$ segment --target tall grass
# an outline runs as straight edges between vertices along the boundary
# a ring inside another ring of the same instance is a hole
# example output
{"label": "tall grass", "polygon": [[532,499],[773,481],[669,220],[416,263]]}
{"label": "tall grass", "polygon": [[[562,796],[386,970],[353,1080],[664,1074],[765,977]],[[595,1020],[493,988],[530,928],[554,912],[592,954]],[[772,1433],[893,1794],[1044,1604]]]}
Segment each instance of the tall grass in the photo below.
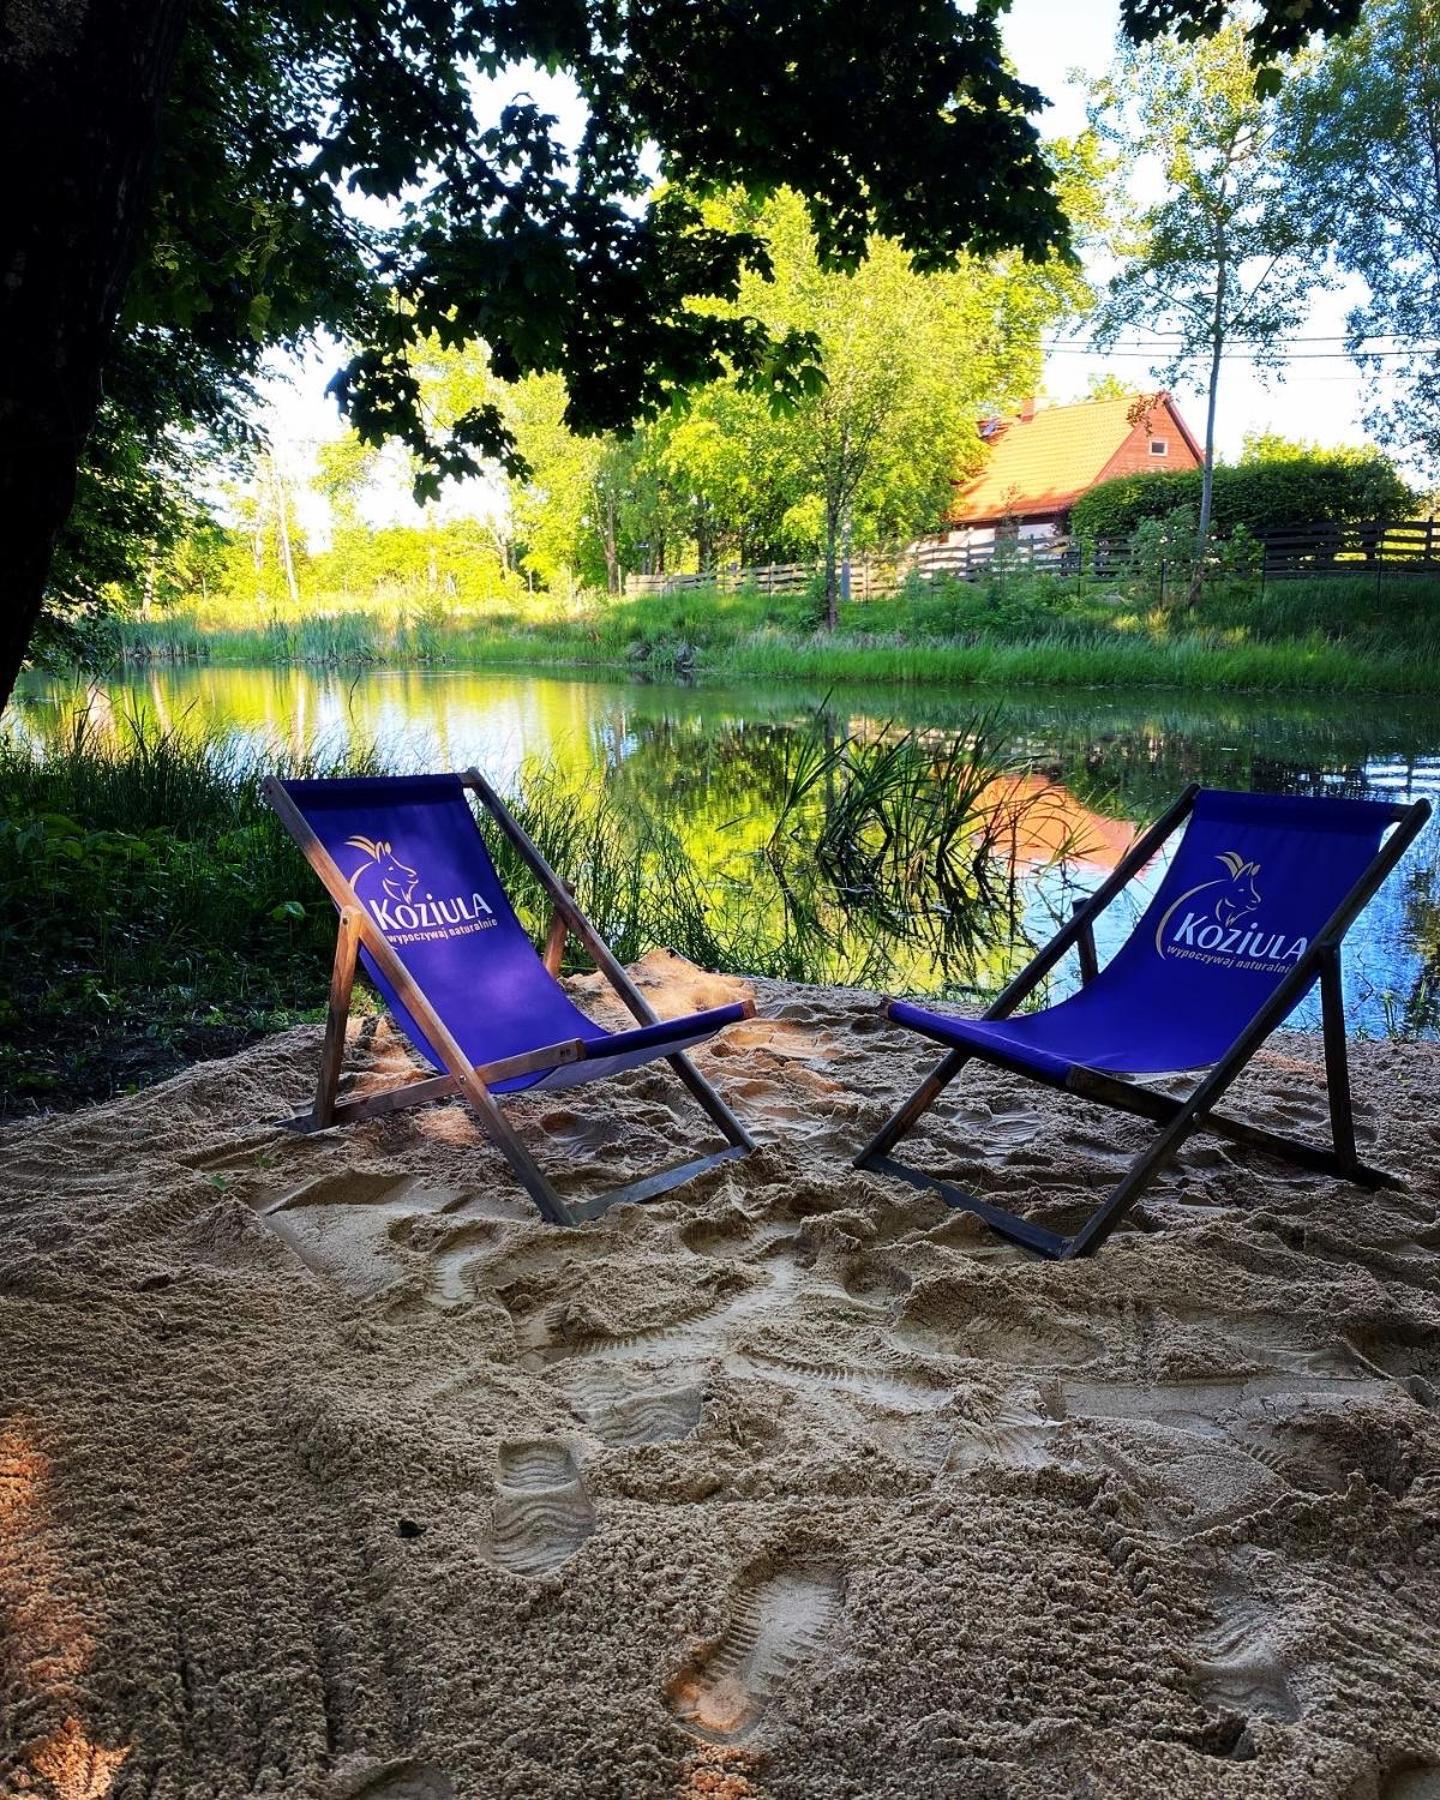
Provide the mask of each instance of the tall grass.
{"label": "tall grass", "polygon": [[[0,1112],[110,1092],[319,1012],[335,928],[330,903],[263,800],[255,752],[138,722],[101,739],[78,718],[39,739],[0,738]],[[910,734],[873,741],[837,734],[817,721],[787,741],[784,792],[763,818],[687,829],[687,821],[529,767],[510,795],[518,817],[626,961],[662,944],[709,969],[803,980],[960,989],[988,986],[1018,943],[1018,905],[1007,847],[1037,802],[1015,783],[995,720],[983,717],[939,744]],[[491,844],[503,878],[532,934],[543,932],[549,903],[502,838]],[[299,764],[278,745],[264,767],[306,775],[374,772],[373,754]]]}
{"label": "tall grass", "polygon": [[1089,580],[997,578],[985,583],[942,582],[844,608],[838,632],[817,631],[813,598],[697,591],[563,607],[542,597],[521,609],[508,602],[481,610],[300,610],[249,621],[232,610],[181,609],[116,626],[116,654],[132,660],[206,660],[237,665],[300,663],[337,667],[393,665],[633,667],[660,674],[695,670],[737,678],[913,684],[1165,686],[1202,691],[1431,693],[1440,685],[1440,583],[1419,579],[1345,579],[1219,586],[1194,610],[1163,610]]}
{"label": "tall grass", "polygon": [[1305,692],[1428,694],[1440,691],[1440,649],[1431,655],[1357,650],[1316,637],[1289,643],[1233,643],[1217,632],[1198,632],[1163,641],[1112,635],[1102,639],[1059,630],[1020,643],[984,642],[965,644],[871,640],[756,638],[737,646],[717,662],[715,672],[736,677],[870,683],[1058,687],[1159,687],[1204,691]]}

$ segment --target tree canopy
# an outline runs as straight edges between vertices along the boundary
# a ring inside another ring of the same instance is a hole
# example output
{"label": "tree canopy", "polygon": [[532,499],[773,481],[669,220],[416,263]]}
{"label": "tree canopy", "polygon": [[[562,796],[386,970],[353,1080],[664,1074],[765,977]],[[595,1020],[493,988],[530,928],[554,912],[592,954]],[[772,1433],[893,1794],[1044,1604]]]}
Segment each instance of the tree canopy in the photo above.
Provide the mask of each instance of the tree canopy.
{"label": "tree canopy", "polygon": [[[1005,64],[993,5],[962,12],[944,0],[911,0],[871,10],[815,0],[782,9],[659,4],[623,9],[595,3],[454,5],[452,0],[270,0],[246,7],[196,0],[164,122],[156,201],[128,303],[132,319],[183,330],[249,364],[256,344],[292,342],[322,324],[355,346],[338,390],[362,435],[396,434],[421,458],[424,483],[512,448],[502,411],[482,403],[437,434],[422,415],[411,357],[417,344],[484,341],[497,375],[561,374],[571,426],[618,430],[726,364],[765,391],[782,391],[810,346],[765,332],[744,315],[691,306],[695,297],[732,300],[747,269],[765,269],[766,249],[755,233],[708,223],[690,191],[737,183],[763,191],[786,182],[805,196],[823,261],[853,268],[874,232],[896,240],[925,267],[1009,248],[1043,258],[1065,243],[1065,225],[1033,123],[1042,98]],[[567,71],[585,104],[581,141],[567,145],[558,120],[522,94],[490,116],[474,72],[524,82],[527,65]],[[383,215],[353,206],[355,196],[385,204]]]}
{"label": "tree canopy", "polygon": [[1182,42],[1217,34],[1237,13],[1245,29],[1251,58],[1257,65],[1297,50],[1316,34],[1339,35],[1352,30],[1360,14],[1362,0],[1264,0],[1250,7],[1236,7],[1227,0],[1121,0],[1121,15],[1125,31],[1137,43],[1148,42],[1171,32]]}
{"label": "tree canopy", "polygon": [[1298,89],[1293,129],[1294,159],[1311,210],[1325,221],[1339,266],[1363,277],[1369,293],[1349,316],[1352,349],[1370,374],[1389,374],[1396,384],[1370,407],[1366,423],[1382,443],[1418,462],[1434,465],[1440,452],[1440,260],[1440,9],[1433,0],[1375,0],[1352,38],[1331,48]]}
{"label": "tree canopy", "polygon": [[[425,417],[411,355],[417,343],[483,341],[502,377],[551,372],[564,378],[569,426],[619,431],[723,371],[779,403],[804,392],[815,345],[803,332],[775,335],[729,303],[768,257],[757,234],[707,223],[698,197],[737,185],[762,198],[786,184],[803,196],[824,268],[853,269],[874,236],[896,243],[925,271],[1010,250],[1041,260],[1065,248],[1066,222],[1032,121],[1042,98],[1006,64],[998,28],[1003,1],[907,0],[861,8],[845,0],[739,0],[723,7],[662,0],[625,8],[599,0],[135,0],[51,10],[7,0],[0,11],[0,142],[23,171],[3,243],[0,329],[28,352],[0,373],[0,508],[13,516],[10,586],[0,613],[0,701],[7,695],[37,618],[55,539],[74,501],[76,474],[121,343],[148,332],[205,377],[212,412],[234,400],[266,347],[295,345],[322,328],[353,347],[336,391],[364,438],[400,437],[416,455],[424,488],[514,449],[503,414],[486,401],[436,435]],[[485,77],[523,83],[530,68],[568,74],[586,111],[578,145],[566,145],[557,121],[521,93],[494,112]],[[1251,38],[1257,56],[1349,17],[1355,0],[1265,0]],[[1210,31],[1225,13],[1221,0],[1126,0],[1131,31]]]}
{"label": "tree canopy", "polygon": [[[565,384],[553,373],[500,382],[482,345],[426,349],[417,360],[426,414],[440,426],[481,402],[496,406],[526,467],[511,477],[511,511],[525,566],[547,586],[580,581],[617,590],[626,570],[672,568],[691,546],[698,567],[823,556],[831,611],[842,548],[873,549],[937,527],[947,515],[955,479],[982,455],[977,421],[1004,410],[1038,383],[1041,333],[1089,296],[1079,270],[1062,256],[1037,264],[1017,255],[962,259],[954,269],[920,274],[899,244],[875,237],[853,271],[826,269],[803,198],[787,188],[758,204],[737,190],[701,204],[708,229],[754,232],[767,245],[768,271],[746,273],[733,302],[710,304],[751,320],[774,340],[799,335],[815,345],[822,371],[779,411],[732,369],[631,433],[584,437],[568,428]],[[1086,178],[1080,157],[1066,156],[1068,189]]]}

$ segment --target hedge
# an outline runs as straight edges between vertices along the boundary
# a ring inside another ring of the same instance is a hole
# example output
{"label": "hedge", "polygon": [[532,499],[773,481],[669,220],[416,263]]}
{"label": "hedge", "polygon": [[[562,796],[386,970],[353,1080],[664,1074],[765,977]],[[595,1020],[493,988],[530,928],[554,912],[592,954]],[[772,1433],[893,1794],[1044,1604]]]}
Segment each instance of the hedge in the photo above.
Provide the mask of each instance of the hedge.
{"label": "hedge", "polygon": [[[1215,530],[1223,536],[1242,524],[1252,531],[1327,521],[1344,522],[1407,517],[1414,497],[1389,462],[1382,457],[1341,453],[1216,467],[1212,515]],[[1121,476],[1096,487],[1076,501],[1071,513],[1071,531],[1087,539],[1126,540],[1142,520],[1161,517],[1182,506],[1199,507],[1203,471],[1197,470]]]}

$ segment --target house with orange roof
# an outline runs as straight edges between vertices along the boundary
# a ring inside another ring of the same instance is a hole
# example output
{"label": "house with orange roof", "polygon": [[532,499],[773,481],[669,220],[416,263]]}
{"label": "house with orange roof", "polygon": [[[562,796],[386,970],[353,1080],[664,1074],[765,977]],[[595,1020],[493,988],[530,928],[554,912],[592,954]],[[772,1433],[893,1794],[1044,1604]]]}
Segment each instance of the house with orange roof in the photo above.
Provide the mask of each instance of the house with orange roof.
{"label": "house with orange roof", "polygon": [[979,472],[958,483],[947,527],[949,542],[993,540],[995,536],[1043,537],[1067,530],[1070,509],[1084,492],[1118,475],[1199,468],[1204,456],[1168,392],[1038,406],[1029,399],[1015,416],[989,422],[981,429],[989,452]]}

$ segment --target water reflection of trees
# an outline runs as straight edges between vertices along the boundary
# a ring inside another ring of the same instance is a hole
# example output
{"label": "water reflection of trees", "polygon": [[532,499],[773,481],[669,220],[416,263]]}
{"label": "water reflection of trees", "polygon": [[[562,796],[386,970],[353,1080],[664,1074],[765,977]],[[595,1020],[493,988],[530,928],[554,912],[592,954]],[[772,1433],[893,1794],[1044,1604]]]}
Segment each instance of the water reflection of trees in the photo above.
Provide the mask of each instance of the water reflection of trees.
{"label": "water reflection of trees", "polygon": [[[1364,707],[1333,703],[1269,709],[1246,703],[1119,705],[1087,699],[1079,705],[1056,702],[1007,708],[1005,742],[991,749],[1063,786],[1051,790],[1071,847],[1092,863],[1112,862],[1109,820],[1133,824],[1160,812],[1187,782],[1296,795],[1374,797],[1378,788],[1404,794],[1423,781],[1440,733],[1433,709]],[[816,729],[787,720],[674,713],[628,717],[625,738],[607,761],[606,783],[628,807],[662,806],[717,887],[738,893],[755,880],[753,868],[731,854],[741,846],[753,857],[766,839],[765,819],[784,802],[794,763],[796,733]],[[994,989],[1026,949],[1017,904],[1029,890],[1032,926],[1044,926],[1033,903],[1039,884],[1032,826],[1029,858],[1017,843],[1005,859],[990,846],[966,903],[951,909],[931,869],[928,905],[911,905],[905,923],[876,896],[866,910],[839,914],[806,890],[776,891],[787,927],[785,973],[799,973],[806,965],[805,943],[824,941],[829,975],[843,966],[854,980],[964,991]],[[1399,1030],[1440,1031],[1440,929],[1434,875],[1427,867],[1408,876],[1405,922],[1385,960],[1390,971],[1418,960],[1409,991],[1382,1003]],[[832,703],[815,720],[832,747],[843,739],[880,746],[908,739],[922,778],[943,786],[953,778],[943,759],[959,728],[951,705],[951,729],[906,730],[875,714]],[[830,870],[833,893],[866,883],[850,863]],[[967,928],[988,906],[996,928],[977,937]],[[911,795],[904,812],[911,820],[925,818],[923,803]],[[879,950],[867,958],[865,933],[878,932]],[[1376,995],[1394,986],[1389,975],[1375,986]]]}
{"label": "water reflection of trees", "polygon": [[709,966],[802,980],[972,991],[993,989],[1025,951],[1020,845],[1044,844],[1047,863],[1070,852],[1069,821],[1036,823],[1053,802],[1051,791],[1023,783],[993,716],[948,737],[910,732],[870,737],[842,730],[832,714],[819,714],[802,729],[748,728],[706,735],[666,727],[631,741],[603,784],[577,789],[553,768],[530,770],[520,787],[526,822],[567,868],[581,870],[580,890],[624,952],[658,940]]}
{"label": "water reflection of trees", "polygon": [[[1036,896],[1069,906],[1070,884],[1034,878],[1060,830],[1087,826],[1091,838],[1156,815],[1187,781],[1295,794],[1405,795],[1435,778],[1440,708],[1329,696],[1302,703],[1231,696],[1026,690],[1005,696],[1004,758],[1068,789],[1070,812],[1053,833],[1018,832],[1007,864],[992,844],[965,892],[976,897],[951,906],[935,869],[920,855],[908,893],[899,879],[900,858],[885,875],[896,900],[873,892],[861,908],[844,889],[866,890],[866,869],[840,858],[830,871],[793,880],[788,902],[762,857],[792,778],[797,737],[819,730],[830,752],[840,743],[891,744],[911,734],[916,782],[946,785],[945,745],[969,732],[983,707],[972,690],[838,690],[825,700],[782,687],[722,690],[578,681],[526,673],[381,671],[354,678],[305,669],[150,669],[123,682],[23,687],[6,719],[11,729],[42,735],[48,720],[82,707],[97,732],[123,730],[131,717],[192,731],[273,761],[278,744],[296,761],[313,749],[377,743],[392,766],[482,766],[504,784],[523,763],[544,760],[586,804],[601,789],[630,832],[671,841],[647,857],[641,888],[659,868],[688,897],[676,907],[696,960],[736,968],[745,954],[769,958],[752,966],[801,977],[813,968],[820,942],[825,975],[926,991],[994,988],[1025,951],[1015,902],[1028,900],[1032,930],[1045,929]],[[1380,1011],[1404,1029],[1440,1031],[1440,944],[1434,876],[1411,859],[1411,870],[1367,926],[1371,987]],[[624,873],[602,877],[594,877],[622,931],[651,904]],[[842,817],[858,791],[855,772],[833,769],[827,789],[806,802]],[[792,859],[816,853],[821,825],[808,820]],[[988,909],[994,922],[966,942],[964,923]],[[904,805],[904,820],[931,820],[914,795]],[[751,927],[764,901],[774,915],[763,934]],[[883,952],[865,955],[875,934]]]}
{"label": "water reflection of trees", "polygon": [[1407,1035],[1433,1035],[1440,1030],[1440,894],[1437,890],[1436,868],[1432,865],[1412,867],[1405,879],[1404,898],[1405,937],[1419,959],[1419,967],[1400,1005],[1399,1023]]}
{"label": "water reflection of trees", "polygon": [[1071,724],[1024,730],[1022,748],[1038,762],[1050,765],[1078,797],[1097,810],[1136,821],[1156,815],[1191,780],[1210,786],[1296,795],[1374,796],[1377,762],[1386,763],[1396,784],[1406,789],[1440,738],[1440,720],[1408,713],[1399,719],[1337,706],[1327,715],[1258,717],[1251,712],[1171,715],[1163,712],[1129,719],[1123,726],[1098,729],[1082,715]]}

